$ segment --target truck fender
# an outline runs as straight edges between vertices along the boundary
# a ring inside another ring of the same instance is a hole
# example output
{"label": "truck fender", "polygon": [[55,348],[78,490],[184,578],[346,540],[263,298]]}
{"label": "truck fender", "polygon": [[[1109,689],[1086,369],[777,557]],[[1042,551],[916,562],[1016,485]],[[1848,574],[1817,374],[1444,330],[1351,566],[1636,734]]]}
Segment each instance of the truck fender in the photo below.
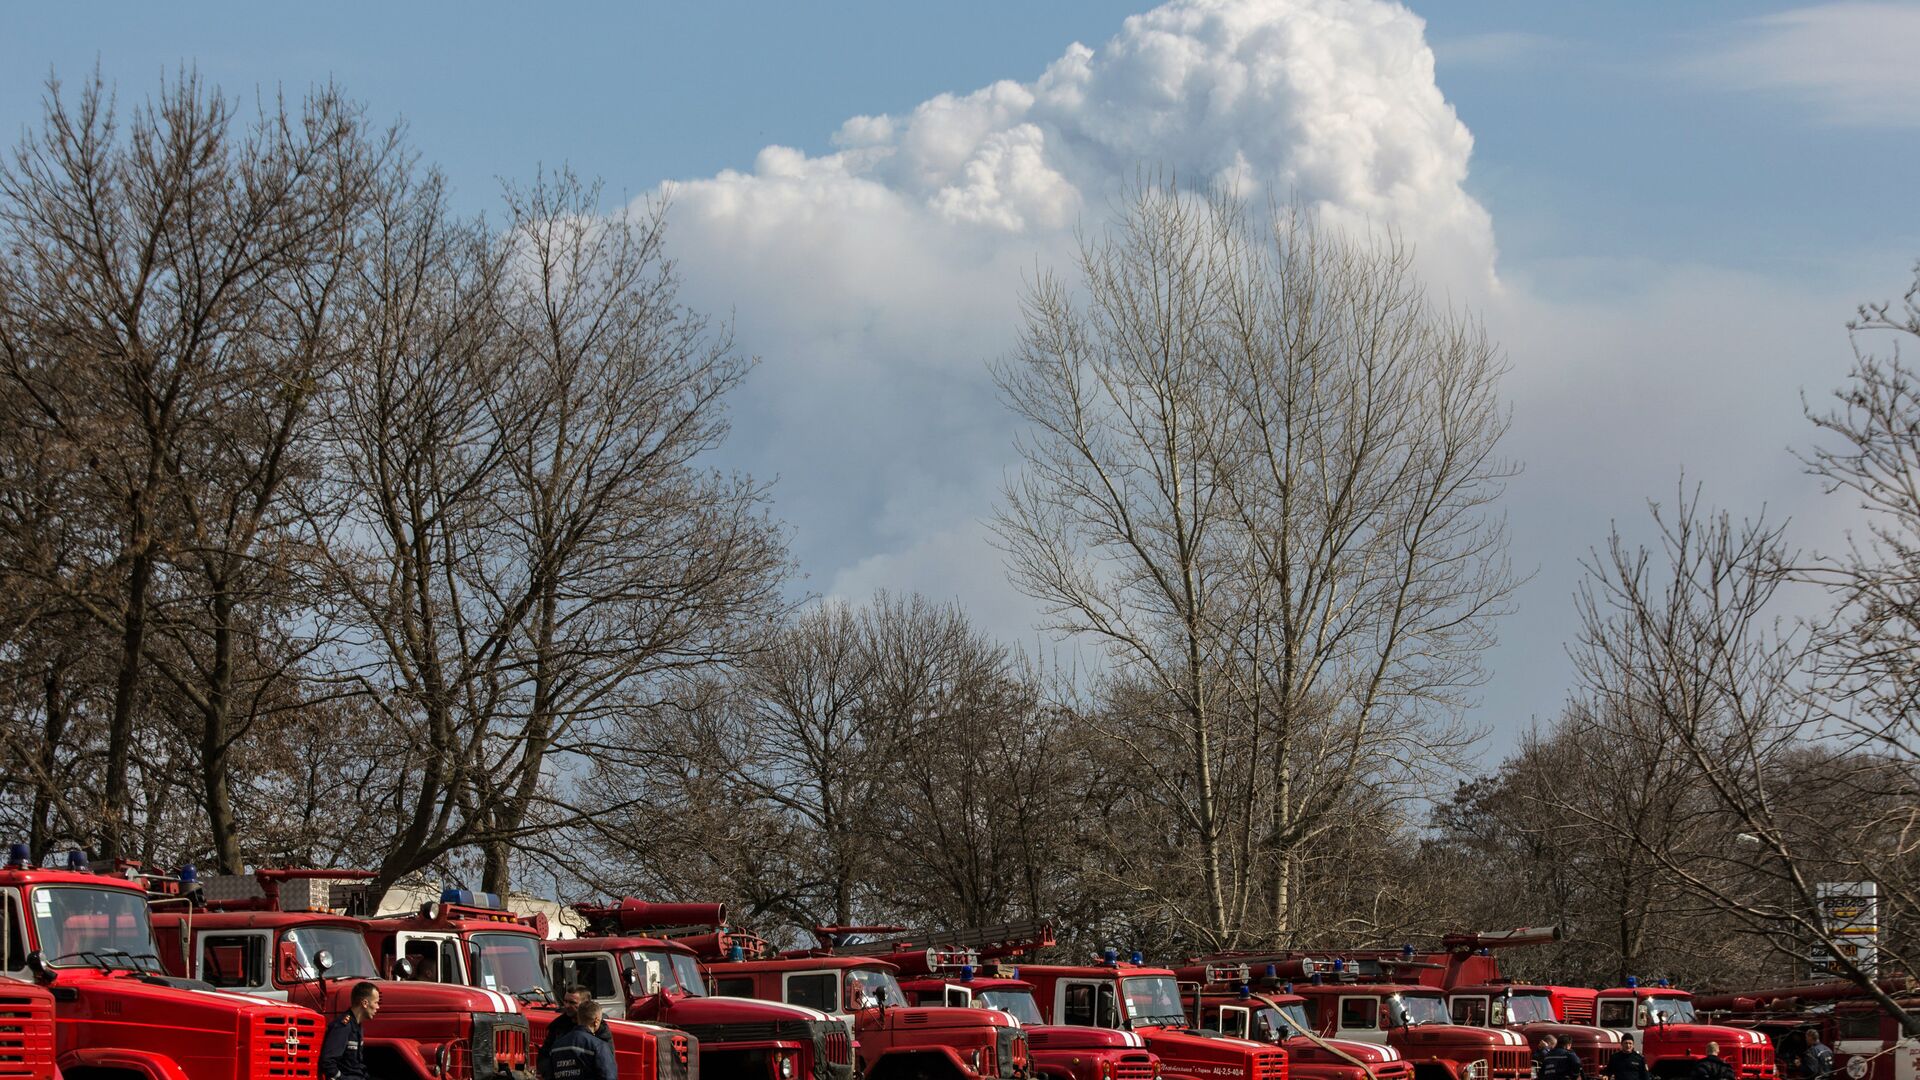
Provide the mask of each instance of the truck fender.
{"label": "truck fender", "polygon": [[888,1080],[893,1077],[912,1077],[922,1072],[921,1063],[944,1066],[952,1077],[971,1078],[980,1077],[953,1047],[941,1045],[929,1045],[895,1050],[878,1057],[866,1074],[872,1080]]}
{"label": "truck fender", "polygon": [[187,1076],[177,1063],[170,1058],[142,1051],[123,1048],[85,1048],[71,1051],[58,1057],[57,1067],[62,1073],[77,1069],[103,1069],[134,1073],[148,1080],[188,1080]]}
{"label": "truck fender", "polygon": [[406,1080],[436,1080],[433,1062],[423,1055],[423,1045],[415,1040],[392,1038],[364,1038],[365,1048],[392,1055],[404,1067]]}

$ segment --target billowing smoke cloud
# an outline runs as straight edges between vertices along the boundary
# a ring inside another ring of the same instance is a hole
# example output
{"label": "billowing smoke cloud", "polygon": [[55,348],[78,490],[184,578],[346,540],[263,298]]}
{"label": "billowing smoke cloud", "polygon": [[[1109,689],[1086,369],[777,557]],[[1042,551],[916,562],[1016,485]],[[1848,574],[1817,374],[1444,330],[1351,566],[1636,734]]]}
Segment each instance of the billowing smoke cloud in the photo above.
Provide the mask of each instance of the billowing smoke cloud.
{"label": "billowing smoke cloud", "polygon": [[1455,292],[1478,293],[1493,281],[1494,246],[1488,214],[1462,190],[1473,140],[1437,88],[1422,21],[1398,4],[1371,0],[1178,0],[1127,20],[1113,38],[1093,49],[1075,43],[1035,78],[932,98],[905,115],[852,117],[831,138],[832,152],[814,156],[779,145],[761,150],[751,170],[671,184],[673,245],[695,304],[736,314],[740,344],[765,360],[740,400],[734,450],[756,475],[778,475],[778,512],[796,526],[796,549],[813,590],[859,596],[883,585],[960,598],[994,629],[1015,633],[1028,623],[1026,606],[1009,594],[981,525],[1010,458],[1008,418],[995,399],[986,365],[1012,341],[1023,278],[1066,261],[1076,227],[1100,228],[1119,189],[1149,169],[1195,184],[1230,183],[1249,196],[1302,200],[1338,223],[1400,230]]}

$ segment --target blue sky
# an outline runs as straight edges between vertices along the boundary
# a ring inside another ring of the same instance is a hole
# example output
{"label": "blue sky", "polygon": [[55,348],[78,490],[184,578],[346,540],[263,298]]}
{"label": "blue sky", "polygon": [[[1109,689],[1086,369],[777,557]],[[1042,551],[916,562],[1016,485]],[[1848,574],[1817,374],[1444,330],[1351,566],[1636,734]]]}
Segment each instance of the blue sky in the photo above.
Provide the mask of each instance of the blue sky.
{"label": "blue sky", "polygon": [[[1283,31],[1328,18],[1350,35],[1323,57],[1308,30],[1287,39],[1301,71],[1330,56],[1337,77],[1182,129],[1131,139],[1167,104],[1129,86],[1159,69],[1122,63],[1108,44],[1147,3],[977,0],[967,4],[413,5],[8,5],[0,10],[0,127],[10,138],[35,117],[48,69],[75,83],[97,63],[126,99],[184,61],[232,94],[335,79],[381,117],[405,117],[419,150],[449,173],[465,206],[492,207],[499,180],[565,161],[625,198],[677,180],[675,239],[694,302],[739,317],[742,343],[765,361],[739,399],[731,462],[778,480],[776,510],[793,524],[807,590],[858,597],[880,585],[958,599],[996,632],[1033,641],[977,526],[1007,463],[1008,422],[983,377],[1024,272],[1056,255],[1071,223],[1099,217],[1098,164],[1120,172],[1125,149],[1205,170],[1225,145],[1270,171],[1318,149],[1327,122],[1377,125],[1375,141],[1418,163],[1401,183],[1300,179],[1307,194],[1410,231],[1436,261],[1436,286],[1481,308],[1513,357],[1514,452],[1528,467],[1509,499],[1517,563],[1536,572],[1495,654],[1478,719],[1495,731],[1494,750],[1563,697],[1576,561],[1613,521],[1642,532],[1644,498],[1670,495],[1682,472],[1726,506],[1796,515],[1807,543],[1832,542],[1845,516],[1816,497],[1787,450],[1807,439],[1798,393],[1822,394],[1846,373],[1844,322],[1856,302],[1898,295],[1920,250],[1912,187],[1920,168],[1920,5],[1904,4],[1412,2],[1423,27],[1380,1],[1231,0]],[[1046,99],[1042,76],[1077,41],[1090,47],[1096,102],[1083,108]],[[1408,33],[1435,55],[1434,74],[1406,70]],[[1188,41],[1202,65],[1234,44],[1197,31]],[[1020,85],[1000,96],[964,97],[1003,78]],[[888,127],[842,128],[851,117],[885,115]],[[869,144],[892,165],[836,152]]]}

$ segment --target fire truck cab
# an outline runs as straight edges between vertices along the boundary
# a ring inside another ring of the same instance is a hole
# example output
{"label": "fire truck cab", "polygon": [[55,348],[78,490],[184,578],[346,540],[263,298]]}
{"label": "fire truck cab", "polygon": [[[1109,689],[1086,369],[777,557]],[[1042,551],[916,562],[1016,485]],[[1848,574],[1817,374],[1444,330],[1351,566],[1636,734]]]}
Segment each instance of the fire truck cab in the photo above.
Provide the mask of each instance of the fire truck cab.
{"label": "fire truck cab", "polygon": [[[1520,1034],[1531,1045],[1546,1035],[1570,1040],[1588,1075],[1598,1076],[1621,1046],[1620,1034],[1588,1023],[1566,1022],[1558,1010],[1553,987],[1534,985],[1502,985],[1457,987],[1446,996],[1454,1021],[1465,1026],[1503,1028]],[[1592,992],[1587,993],[1585,1015],[1592,1017]]]}
{"label": "fire truck cab", "polygon": [[[1824,982],[1723,994],[1695,999],[1696,1008],[1730,1024],[1754,1030],[1771,1038],[1776,1051],[1776,1068],[1785,1068],[1788,1062],[1797,1062],[1806,1045],[1806,1029],[1813,1028],[1833,1052],[1836,1071],[1853,1080],[1920,1080],[1920,1040],[1910,1036],[1860,987],[1844,979]],[[1915,997],[1903,977],[1880,980],[1879,989],[1892,996],[1908,1011],[1920,1010],[1920,998]]]}
{"label": "fire truck cab", "polygon": [[1690,993],[1665,986],[1644,987],[1634,978],[1625,986],[1600,991],[1596,997],[1596,1024],[1622,1036],[1633,1035],[1654,1076],[1680,1078],[1691,1076],[1694,1063],[1706,1055],[1708,1042],[1718,1043],[1721,1058],[1734,1070],[1737,1080],[1774,1080],[1776,1073],[1773,1049],[1767,1037],[1755,1031],[1736,1027],[1699,1023]]}
{"label": "fire truck cab", "polygon": [[[199,980],[226,993],[300,1003],[330,1018],[346,1013],[354,984],[381,977],[365,941],[366,921],[336,914],[330,908],[330,888],[337,882],[357,880],[355,872],[262,869],[253,875],[210,877],[200,883],[199,902],[191,909],[163,908],[154,915],[162,963],[172,974]],[[531,1080],[529,1024],[514,1000],[461,986],[399,980],[379,981],[381,1010],[365,1027],[365,1052],[373,1074],[395,1080]]]}
{"label": "fire truck cab", "polygon": [[1102,1028],[1136,1033],[1159,1058],[1168,1077],[1216,1077],[1240,1080],[1284,1080],[1288,1075],[1287,1052],[1278,1046],[1193,1028],[1188,1019],[1173,970],[1140,964],[1138,954],[1123,963],[1114,950],[1107,950],[1104,963],[1092,965],[1020,965],[1021,978],[1033,984],[1038,1011],[1050,1025]]}
{"label": "fire truck cab", "polygon": [[1185,1003],[1196,1027],[1282,1047],[1287,1051],[1289,1073],[1296,1080],[1411,1080],[1414,1071],[1395,1048],[1386,1045],[1319,1037],[1308,1015],[1306,999],[1294,993],[1292,985],[1271,977],[1255,987],[1250,966],[1243,963],[1206,963],[1176,969]]}
{"label": "fire truck cab", "polygon": [[1151,1080],[1161,1075],[1161,1064],[1140,1035],[1125,1030],[1047,1025],[1033,997],[1033,984],[1018,978],[1018,968],[1007,968],[1000,974],[977,977],[971,965],[962,965],[958,971],[939,970],[901,981],[909,1002],[920,1006],[995,1009],[1007,1012],[1020,1021],[1026,1033],[1034,1075],[1062,1080]]}
{"label": "fire truck cab", "polygon": [[[25,845],[16,845],[0,875],[0,976],[39,983],[53,998],[54,1065],[70,1080],[300,1080],[314,1077],[324,1020],[315,1011],[287,1001],[259,1001],[218,992],[168,976],[158,958],[145,882],[136,865],[119,867],[121,874],[91,871],[78,851],[70,856],[66,870],[31,867]],[[191,883],[190,867],[180,876]]]}
{"label": "fire truck cab", "polygon": [[[462,984],[519,1004],[528,1021],[533,1047],[543,1045],[548,1028],[560,1014],[550,986],[543,941],[545,918],[520,916],[505,910],[495,895],[447,888],[438,902],[429,902],[414,914],[366,919],[366,942],[386,971],[406,971],[416,981]],[[697,1040],[687,1033],[627,1020],[608,1020],[620,1076],[625,1080],[692,1080],[699,1072]]]}
{"label": "fire truck cab", "polygon": [[894,964],[869,957],[822,955],[708,963],[706,971],[713,991],[721,995],[758,998],[808,1008],[850,1023],[857,1041],[856,1052],[862,1075],[870,1080],[894,1077],[1014,1078],[1029,1075],[1028,1038],[1019,1021],[1008,1012],[992,1009],[959,1010],[910,1006]]}
{"label": "fire truck cab", "polygon": [[853,1040],[849,1024],[820,1012],[746,997],[710,995],[705,975],[693,951],[680,943],[656,938],[613,935],[548,940],[546,946],[553,986],[584,985],[613,1015],[670,1025],[697,1037],[702,1068],[708,1076],[782,1080],[850,1080],[853,1068]]}
{"label": "fire truck cab", "polygon": [[[1294,988],[1306,1003],[1307,1016],[1322,1036],[1392,1046],[1412,1066],[1417,1080],[1523,1080],[1531,1074],[1532,1064],[1526,1043],[1518,1034],[1503,1029],[1465,1026],[1454,1023],[1442,993],[1432,987],[1398,982],[1318,982]],[[1337,974],[1345,964],[1335,961]]]}

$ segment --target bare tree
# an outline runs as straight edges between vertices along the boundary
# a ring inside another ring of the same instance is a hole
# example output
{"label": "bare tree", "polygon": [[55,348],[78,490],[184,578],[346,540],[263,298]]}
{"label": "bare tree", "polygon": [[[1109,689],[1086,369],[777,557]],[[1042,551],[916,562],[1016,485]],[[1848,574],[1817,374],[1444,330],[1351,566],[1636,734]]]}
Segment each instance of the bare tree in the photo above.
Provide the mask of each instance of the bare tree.
{"label": "bare tree", "polygon": [[1230,197],[1196,198],[1165,187],[1134,193],[1110,232],[1082,242],[1073,286],[1048,274],[1028,292],[1021,347],[997,372],[1007,402],[1033,429],[1019,445],[1026,469],[1008,488],[997,523],[1015,584],[1042,603],[1052,630],[1087,636],[1104,646],[1118,680],[1099,730],[1137,760],[1180,838],[1160,859],[1175,870],[1150,886],[1158,910],[1202,947],[1229,946],[1250,932],[1277,938],[1297,930],[1293,893],[1302,855],[1363,788],[1380,793],[1375,809],[1426,789],[1470,738],[1458,718],[1479,675],[1476,659],[1512,589],[1502,524],[1490,510],[1512,468],[1494,454],[1507,422],[1496,395],[1499,355],[1476,324],[1430,305],[1399,246],[1350,243],[1295,212],[1253,213]]}
{"label": "bare tree", "polygon": [[[1660,549],[1632,546],[1616,535],[1592,562],[1580,598],[1583,633],[1575,655],[1581,675],[1580,701],[1630,722],[1612,727],[1614,736],[1635,739],[1673,780],[1660,815],[1615,820],[1598,805],[1587,811],[1589,822],[1632,841],[1678,883],[1781,957],[1797,963],[1815,946],[1912,1032],[1920,1028],[1843,947],[1825,918],[1818,887],[1821,881],[1878,879],[1912,857],[1903,826],[1911,812],[1913,773],[1857,755],[1818,784],[1798,783],[1810,751],[1824,744],[1828,707],[1805,683],[1806,634],[1772,617],[1771,608],[1796,558],[1784,543],[1782,530],[1762,520],[1738,523],[1683,494],[1671,512],[1655,507]],[[1881,962],[1914,973],[1907,957],[1890,951]]]}
{"label": "bare tree", "polygon": [[542,791],[540,784],[604,743],[609,718],[645,706],[693,672],[738,660],[761,627],[784,610],[777,590],[787,569],[782,535],[765,512],[766,488],[745,477],[705,470],[700,462],[728,433],[723,399],[751,366],[706,319],[678,304],[675,270],[664,254],[664,207],[630,208],[603,217],[596,188],[564,172],[509,195],[511,263],[500,284],[512,368],[503,411],[525,422],[503,434],[503,487],[495,497],[506,550],[470,569],[518,624],[505,650],[511,704],[493,728],[472,773],[486,824],[484,887],[506,892],[511,844],[553,818],[581,812],[567,800]]}

